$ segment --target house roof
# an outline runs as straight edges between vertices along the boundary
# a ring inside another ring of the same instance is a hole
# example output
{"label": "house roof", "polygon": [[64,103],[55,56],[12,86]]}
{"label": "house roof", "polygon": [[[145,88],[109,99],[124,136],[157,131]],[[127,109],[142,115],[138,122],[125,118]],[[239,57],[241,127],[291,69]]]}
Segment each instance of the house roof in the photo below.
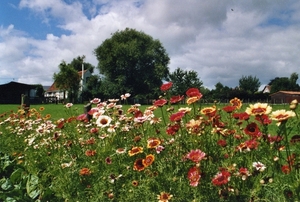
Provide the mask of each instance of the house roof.
{"label": "house roof", "polygon": [[300,95],[300,91],[279,91],[270,95],[271,96],[278,94],[282,94],[293,95]]}

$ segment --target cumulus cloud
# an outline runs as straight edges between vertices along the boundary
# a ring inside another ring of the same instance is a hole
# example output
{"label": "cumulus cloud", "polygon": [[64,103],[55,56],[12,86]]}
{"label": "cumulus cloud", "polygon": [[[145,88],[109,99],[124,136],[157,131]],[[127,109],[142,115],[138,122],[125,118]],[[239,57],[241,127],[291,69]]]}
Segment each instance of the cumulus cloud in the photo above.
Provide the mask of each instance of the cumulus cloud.
{"label": "cumulus cloud", "polygon": [[[212,88],[218,82],[231,87],[237,86],[240,77],[250,75],[258,77],[262,84],[266,84],[275,77],[286,76],[298,71],[300,60],[298,56],[300,45],[300,24],[300,4],[297,0],[289,1],[269,1],[255,0],[251,1],[215,0],[206,1],[190,0],[185,1],[179,0],[94,0],[90,1],[86,0],[75,1],[67,0],[21,0],[18,6],[19,12],[27,9],[31,12],[27,15],[33,15],[48,26],[54,26],[63,32],[49,32],[39,39],[33,37],[27,30],[19,30],[12,24],[8,26],[0,25],[0,42],[1,60],[0,69],[1,77],[16,78],[20,82],[51,85],[53,73],[58,71],[58,65],[63,59],[67,62],[80,55],[86,55],[86,61],[96,66],[98,62],[92,51],[117,30],[122,30],[127,27],[142,31],[161,41],[171,59],[169,67],[171,71],[178,67],[187,70],[196,70],[205,86]],[[8,71],[11,66],[15,67],[14,70]]]}

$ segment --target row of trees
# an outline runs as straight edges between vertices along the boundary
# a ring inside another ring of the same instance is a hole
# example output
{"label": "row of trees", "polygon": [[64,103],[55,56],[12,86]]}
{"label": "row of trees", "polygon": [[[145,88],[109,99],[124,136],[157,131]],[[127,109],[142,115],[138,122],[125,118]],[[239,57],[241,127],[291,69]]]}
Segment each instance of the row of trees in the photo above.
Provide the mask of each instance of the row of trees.
{"label": "row of trees", "polygon": [[[162,93],[159,88],[164,81],[173,81],[172,95],[184,95],[187,89],[191,87],[195,87],[200,89],[207,101],[216,100],[226,100],[234,97],[238,97],[242,99],[266,99],[269,94],[257,93],[261,84],[258,78],[254,76],[242,76],[239,82],[239,86],[235,88],[230,88],[220,83],[215,84],[215,89],[211,90],[203,87],[203,83],[200,79],[196,71],[187,71],[178,67],[174,72],[170,72],[168,66],[170,59],[160,41],[154,39],[150,36],[132,29],[126,28],[125,30],[114,33],[111,38],[107,39],[93,51],[99,62],[97,67],[100,71],[100,75],[92,75],[88,81],[84,91],[78,96],[80,78],[78,74],[84,64],[85,69],[90,69],[92,73],[95,67],[88,63],[84,62],[84,56],[75,58],[68,65],[64,60],[59,66],[60,72],[54,74],[53,78],[56,82],[58,88],[65,90],[69,92],[69,97],[74,103],[74,98],[79,97],[88,100],[94,97],[101,97],[102,99],[117,98],[122,94],[129,92],[134,99],[144,100],[155,99]],[[268,84],[272,86],[271,93],[281,90],[300,90],[298,83],[297,85],[298,73],[293,73],[290,78],[282,77],[277,77]]]}

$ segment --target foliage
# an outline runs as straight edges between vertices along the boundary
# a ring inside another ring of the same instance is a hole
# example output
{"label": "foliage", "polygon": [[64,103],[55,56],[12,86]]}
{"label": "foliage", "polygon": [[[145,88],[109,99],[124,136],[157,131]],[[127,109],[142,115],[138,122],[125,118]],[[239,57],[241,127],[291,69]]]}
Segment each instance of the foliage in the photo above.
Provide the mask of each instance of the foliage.
{"label": "foliage", "polygon": [[297,73],[292,73],[290,77],[291,78],[285,77],[277,77],[273,79],[269,82],[269,84],[271,87],[271,92],[269,93],[274,93],[280,91],[286,90],[287,91],[296,91],[300,90],[300,88],[298,84],[297,85],[298,75]]}
{"label": "foliage", "polygon": [[78,74],[78,71],[73,68],[70,64],[66,64],[65,60],[64,62],[63,60],[59,66],[60,71],[58,73],[54,73],[53,78],[55,82],[57,88],[58,88],[64,91],[68,91],[69,96],[68,96],[71,101],[75,103],[75,99],[77,99],[79,87],[80,78]]}
{"label": "foliage", "polygon": [[82,63],[83,65],[85,70],[89,69],[88,70],[92,73],[93,73],[95,67],[91,64],[86,62],[84,62],[85,57],[84,55],[82,56],[78,56],[78,57],[73,59],[70,64],[74,69],[78,71],[82,71]]}
{"label": "foliage", "polygon": [[173,82],[172,93],[172,94],[177,95],[184,95],[187,90],[192,87],[201,89],[200,88],[202,87],[203,83],[199,78],[197,72],[192,70],[188,71],[185,71],[180,68],[178,68],[173,71],[175,72],[170,73],[169,77],[172,82]]}
{"label": "foliage", "polygon": [[114,86],[109,93],[114,95],[118,94],[119,95],[129,91],[134,96],[139,95],[145,98],[153,98],[158,92],[158,86],[162,84],[162,80],[168,76],[169,70],[167,66],[169,62],[169,58],[164,48],[159,40],[155,40],[150,36],[142,32],[139,32],[133,29],[126,28],[125,30],[114,33],[111,38],[105,40],[100,46],[96,48],[94,52],[99,62],[98,66],[100,73],[104,75],[107,83],[114,84]]}
{"label": "foliage", "polygon": [[44,97],[44,93],[45,91],[42,85],[41,84],[37,84],[39,85],[36,85],[36,96],[40,98],[43,98]]}
{"label": "foliage", "polygon": [[[68,118],[54,121],[44,114],[45,108],[31,109],[27,118],[22,110],[8,114],[1,114],[0,119],[1,139],[0,144],[1,152],[1,200],[28,201],[32,200],[49,201],[296,201],[300,199],[299,171],[300,159],[299,136],[300,128],[298,102],[293,101],[289,110],[274,110],[267,103],[258,103],[242,107],[243,103],[237,98],[231,100],[227,106],[213,105],[205,108],[199,105],[202,95],[197,88],[187,89],[185,99],[188,106],[183,107],[176,105],[183,97],[170,95],[172,82],[161,85],[163,96],[143,111],[138,103],[125,110],[121,104],[126,102],[130,94],[122,94],[122,100],[112,99],[105,101],[96,98],[91,101],[93,108],[88,112],[93,118],[88,122],[86,114],[78,114],[78,110],[69,102],[64,108]],[[7,195],[14,189],[20,189],[13,195]],[[155,116],[156,112],[160,112],[161,116]]]}
{"label": "foliage", "polygon": [[258,78],[255,75],[254,77],[250,75],[251,76],[241,76],[243,77],[239,79],[239,86],[240,90],[248,92],[248,93],[253,95],[256,91],[257,92],[261,84]]}

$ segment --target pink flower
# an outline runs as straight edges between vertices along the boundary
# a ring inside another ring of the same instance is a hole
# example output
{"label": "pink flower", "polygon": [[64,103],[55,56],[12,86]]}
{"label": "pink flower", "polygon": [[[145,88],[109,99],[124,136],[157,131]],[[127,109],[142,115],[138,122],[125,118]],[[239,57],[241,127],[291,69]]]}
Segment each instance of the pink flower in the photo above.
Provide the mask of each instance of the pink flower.
{"label": "pink flower", "polygon": [[190,186],[196,187],[197,185],[198,187],[199,181],[201,177],[200,169],[197,167],[193,167],[191,168],[190,168],[188,172],[188,176],[187,176],[189,180],[190,184]]}
{"label": "pink flower", "polygon": [[96,104],[100,103],[101,99],[97,98],[94,98],[94,99],[90,101],[90,103],[95,104]]}
{"label": "pink flower", "polygon": [[204,159],[206,154],[200,150],[198,149],[194,150],[192,150],[186,155],[186,159],[187,158],[192,161],[196,163],[198,163],[203,159]]}

